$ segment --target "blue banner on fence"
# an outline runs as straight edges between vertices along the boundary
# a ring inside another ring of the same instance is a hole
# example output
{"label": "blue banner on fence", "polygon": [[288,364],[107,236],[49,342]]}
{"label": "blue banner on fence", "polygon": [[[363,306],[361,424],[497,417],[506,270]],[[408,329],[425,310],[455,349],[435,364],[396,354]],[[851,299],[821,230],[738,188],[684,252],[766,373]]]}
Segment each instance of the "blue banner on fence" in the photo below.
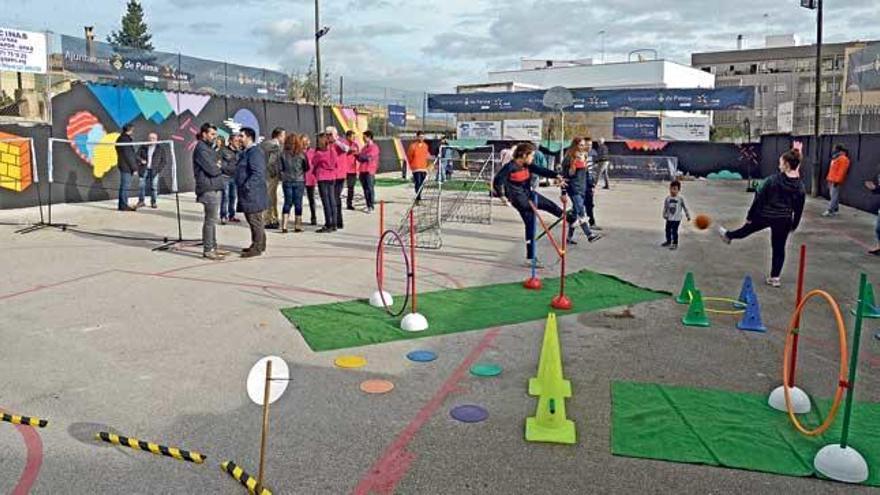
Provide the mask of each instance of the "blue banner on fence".
{"label": "blue banner on fence", "polygon": [[[564,110],[571,112],[635,111],[660,110],[700,111],[717,110],[739,110],[754,107],[754,87],[744,86],[713,89],[649,89],[627,90],[603,90],[573,89],[574,104]],[[544,90],[516,92],[455,94],[434,94],[428,96],[428,112],[472,113],[519,112],[527,111],[544,112],[550,111],[543,106]]]}
{"label": "blue banner on fence", "polygon": [[613,133],[615,139],[652,140],[658,139],[660,126],[660,120],[656,117],[615,117],[613,121]]}
{"label": "blue banner on fence", "polygon": [[406,127],[406,107],[401,105],[388,105],[387,109],[388,119],[388,124],[393,127],[403,128]]}

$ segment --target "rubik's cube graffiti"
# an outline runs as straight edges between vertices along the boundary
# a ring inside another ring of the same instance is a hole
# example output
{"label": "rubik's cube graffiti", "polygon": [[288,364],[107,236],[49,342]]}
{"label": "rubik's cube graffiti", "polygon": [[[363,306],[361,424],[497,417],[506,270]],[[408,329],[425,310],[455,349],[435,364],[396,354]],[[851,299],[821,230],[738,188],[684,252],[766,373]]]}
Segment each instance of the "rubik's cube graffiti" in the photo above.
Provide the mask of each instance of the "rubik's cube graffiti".
{"label": "rubik's cube graffiti", "polygon": [[0,132],[0,187],[18,192],[25,190],[32,184],[32,178],[31,163],[32,159],[29,139],[14,135]]}

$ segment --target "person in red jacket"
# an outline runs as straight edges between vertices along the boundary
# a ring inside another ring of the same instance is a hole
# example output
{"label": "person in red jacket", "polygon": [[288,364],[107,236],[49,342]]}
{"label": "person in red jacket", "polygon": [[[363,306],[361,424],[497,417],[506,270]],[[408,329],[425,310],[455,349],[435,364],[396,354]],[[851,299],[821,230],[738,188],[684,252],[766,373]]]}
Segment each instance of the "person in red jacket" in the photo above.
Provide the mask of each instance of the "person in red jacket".
{"label": "person in red jacket", "polygon": [[335,191],[335,187],[337,180],[337,155],[334,146],[335,139],[331,134],[323,133],[318,135],[317,142],[317,148],[313,154],[311,164],[316,177],[324,213],[324,226],[316,232],[321,233],[329,233],[337,230],[337,212],[339,205]]}
{"label": "person in red jacket", "polygon": [[374,136],[372,131],[368,130],[363,133],[364,139],[364,145],[357,158],[359,163],[360,179],[366,202],[365,212],[370,213],[374,212],[375,194],[374,181],[379,165],[380,151],[379,147],[374,141]]}
{"label": "person in red jacket", "polygon": [[[310,213],[310,224],[314,226],[317,225],[316,208],[316,198],[317,180],[313,169],[311,166],[306,173],[305,183]],[[310,147],[311,144],[310,139],[307,135],[303,135],[303,145],[306,150],[306,155],[310,164],[316,149]]]}
{"label": "person in red jacket", "polygon": [[823,214],[824,217],[832,217],[837,215],[839,211],[839,206],[840,190],[846,178],[850,165],[849,152],[842,144],[835,145],[829,172],[826,178],[828,184],[830,196],[830,201],[827,209]]}
{"label": "person in red jacket", "polygon": [[334,192],[338,208],[334,209],[336,216],[336,229],[343,230],[343,215],[341,205],[342,192],[345,187],[345,183],[348,172],[347,159],[350,149],[346,141],[340,138],[337,129],[334,127],[330,126],[325,129],[325,134],[327,141],[327,147],[333,152],[336,162],[336,176],[334,186]]}
{"label": "person in red jacket", "polygon": [[343,160],[346,166],[346,184],[347,190],[346,205],[348,210],[354,210],[353,200],[354,198],[355,186],[358,180],[358,168],[359,164],[357,157],[360,150],[360,146],[355,139],[355,134],[351,129],[345,133],[345,142],[349,149]]}

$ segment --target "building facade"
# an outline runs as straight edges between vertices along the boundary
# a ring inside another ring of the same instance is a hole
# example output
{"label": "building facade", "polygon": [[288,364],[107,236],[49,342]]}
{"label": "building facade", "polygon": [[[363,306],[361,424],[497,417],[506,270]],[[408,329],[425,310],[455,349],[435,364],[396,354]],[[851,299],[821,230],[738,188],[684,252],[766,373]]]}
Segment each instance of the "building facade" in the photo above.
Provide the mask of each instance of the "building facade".
{"label": "building facade", "polygon": [[[814,133],[815,111],[816,45],[798,45],[795,36],[781,37],[768,37],[768,47],[692,54],[692,67],[714,75],[717,87],[742,86],[755,86],[755,108],[750,110],[716,113],[712,119],[717,134],[737,138],[744,138],[748,132],[750,139],[756,139],[763,134],[777,133],[810,134]],[[863,115],[867,109],[845,104],[854,85],[847,83],[849,59],[868,44],[859,42],[825,44],[822,47],[822,74],[820,96],[820,129],[823,134],[858,132],[860,124],[863,132],[869,132],[875,123],[873,118],[865,119]],[[783,41],[784,37],[788,39],[787,47]]]}

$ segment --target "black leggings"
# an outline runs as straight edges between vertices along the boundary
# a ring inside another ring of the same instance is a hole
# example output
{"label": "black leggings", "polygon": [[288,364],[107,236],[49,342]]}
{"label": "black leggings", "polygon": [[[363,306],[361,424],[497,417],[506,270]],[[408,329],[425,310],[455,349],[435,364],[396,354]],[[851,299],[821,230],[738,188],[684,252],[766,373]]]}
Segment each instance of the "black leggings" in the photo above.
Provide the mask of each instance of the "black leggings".
{"label": "black leggings", "polygon": [[315,191],[317,186],[306,186],[306,190],[311,217],[311,223],[314,224],[316,223],[316,200]]}
{"label": "black leggings", "polygon": [[336,227],[342,230],[343,226],[343,214],[341,205],[342,201],[342,191],[344,190],[346,179],[341,179],[337,178],[334,185],[335,201],[336,211],[335,209],[336,219]]}
{"label": "black leggings", "polygon": [[535,213],[529,204],[529,200],[534,201],[537,210],[541,211],[545,211],[558,218],[563,214],[562,208],[554,202],[548,199],[541,194],[531,193],[531,198],[523,194],[508,198],[511,203],[516,209],[520,215],[524,223],[526,244],[526,253],[527,259],[532,259],[534,254],[534,247],[535,235],[537,226]]}
{"label": "black leggings", "polygon": [[673,221],[667,220],[666,223],[665,233],[666,235],[666,242],[677,245],[679,237],[678,238],[678,233],[681,221]]}
{"label": "black leggings", "polygon": [[755,233],[768,228],[771,228],[771,240],[772,254],[771,271],[770,276],[775,278],[780,276],[785,259],[785,252],[787,240],[791,230],[792,224],[792,220],[787,218],[781,219],[757,219],[746,224],[738,230],[730,231],[726,234],[729,239],[743,239]]}

